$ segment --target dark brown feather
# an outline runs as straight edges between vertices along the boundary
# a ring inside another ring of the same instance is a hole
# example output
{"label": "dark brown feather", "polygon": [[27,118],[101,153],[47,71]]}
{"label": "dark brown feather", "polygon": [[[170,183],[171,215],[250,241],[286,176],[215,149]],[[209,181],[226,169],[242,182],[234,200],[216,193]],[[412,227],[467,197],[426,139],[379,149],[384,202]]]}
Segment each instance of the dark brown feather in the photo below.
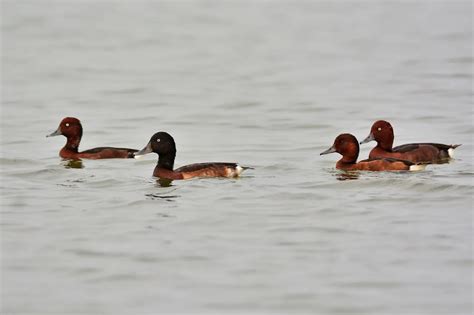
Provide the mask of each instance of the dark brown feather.
{"label": "dark brown feather", "polygon": [[177,169],[175,169],[175,172],[193,172],[209,168],[231,168],[233,169],[237,167],[237,163],[217,162],[209,162],[205,163],[197,163],[184,166],[181,167]]}

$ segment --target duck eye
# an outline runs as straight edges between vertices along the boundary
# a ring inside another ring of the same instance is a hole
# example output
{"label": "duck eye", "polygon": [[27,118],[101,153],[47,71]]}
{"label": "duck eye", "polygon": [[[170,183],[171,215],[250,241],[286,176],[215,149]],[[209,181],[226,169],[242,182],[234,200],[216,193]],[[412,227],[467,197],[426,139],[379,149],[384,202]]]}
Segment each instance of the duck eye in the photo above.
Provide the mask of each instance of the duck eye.
{"label": "duck eye", "polygon": [[159,137],[156,141],[156,142],[160,142],[161,140]]}
{"label": "duck eye", "polygon": [[380,127],[376,130],[381,131],[383,129]]}
{"label": "duck eye", "polygon": [[71,125],[68,123],[66,123],[65,126],[68,127]]}

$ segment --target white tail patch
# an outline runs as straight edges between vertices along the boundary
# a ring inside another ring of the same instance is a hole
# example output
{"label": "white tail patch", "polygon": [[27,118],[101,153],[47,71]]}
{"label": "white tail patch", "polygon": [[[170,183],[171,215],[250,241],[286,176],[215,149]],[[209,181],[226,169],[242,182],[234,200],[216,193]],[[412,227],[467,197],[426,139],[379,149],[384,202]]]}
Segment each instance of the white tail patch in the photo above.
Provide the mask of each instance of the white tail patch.
{"label": "white tail patch", "polygon": [[411,165],[409,169],[411,171],[421,171],[425,170],[426,166],[426,164],[414,164],[416,165]]}
{"label": "white tail patch", "polygon": [[240,175],[243,171],[244,170],[241,166],[237,164],[236,168],[235,169],[234,176],[240,176]]}
{"label": "white tail patch", "polygon": [[234,168],[228,167],[226,169],[226,177],[239,177],[240,175],[244,170],[244,168],[237,164],[238,165]]}
{"label": "white tail patch", "polygon": [[453,148],[449,148],[448,150],[448,154],[450,158],[454,158],[454,149]]}

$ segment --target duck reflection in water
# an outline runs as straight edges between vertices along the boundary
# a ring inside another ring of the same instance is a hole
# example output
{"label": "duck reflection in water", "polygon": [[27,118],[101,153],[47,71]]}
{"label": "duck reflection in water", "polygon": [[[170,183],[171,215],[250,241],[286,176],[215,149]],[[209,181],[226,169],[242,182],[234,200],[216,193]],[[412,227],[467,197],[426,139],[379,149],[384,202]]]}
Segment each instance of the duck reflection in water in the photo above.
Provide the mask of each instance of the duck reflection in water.
{"label": "duck reflection in water", "polygon": [[336,174],[335,175],[337,180],[343,181],[348,180],[355,180],[359,179],[360,175],[360,173],[359,172],[349,171],[340,171]]}
{"label": "duck reflection in water", "polygon": [[156,181],[156,186],[163,187],[169,187],[173,186],[172,184],[173,180],[165,178],[158,178]]}
{"label": "duck reflection in water", "polygon": [[63,160],[63,161],[61,164],[67,169],[73,168],[76,169],[80,169],[84,168],[84,166],[82,160]]}

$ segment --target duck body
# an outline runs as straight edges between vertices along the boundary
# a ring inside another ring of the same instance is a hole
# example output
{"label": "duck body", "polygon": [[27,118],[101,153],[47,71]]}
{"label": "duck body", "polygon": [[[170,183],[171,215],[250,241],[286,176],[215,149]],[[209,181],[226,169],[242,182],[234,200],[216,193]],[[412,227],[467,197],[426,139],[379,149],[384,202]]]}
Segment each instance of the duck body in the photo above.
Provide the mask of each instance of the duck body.
{"label": "duck body", "polygon": [[357,160],[359,153],[359,144],[356,138],[350,134],[341,134],[336,138],[332,147],[320,154],[322,155],[336,152],[341,154],[342,158],[336,163],[336,168],[341,170],[352,171],[412,171],[425,169],[421,166],[413,162],[405,160],[393,158],[371,158],[357,162]]}
{"label": "duck body", "polygon": [[59,151],[59,156],[65,159],[98,159],[121,158],[134,158],[133,154],[139,150],[127,148],[105,147],[99,147],[79,152],[79,146],[82,136],[83,131],[81,123],[78,118],[70,117],[66,117],[61,122],[57,130],[46,137],[63,135],[68,139],[64,147]]}
{"label": "duck body", "polygon": [[241,167],[238,163],[226,162],[215,162],[197,163],[184,166],[174,169],[174,162],[176,154],[176,146],[173,138],[167,132],[158,132],[153,135],[145,148],[140,151],[135,153],[135,157],[154,152],[158,154],[159,156],[158,162],[153,172],[153,176],[164,179],[175,180],[188,179],[196,177],[238,177],[248,167]]}
{"label": "duck body", "polygon": [[133,154],[139,150],[125,148],[107,147],[99,147],[92,149],[87,150],[80,152],[76,152],[70,149],[65,146],[61,149],[59,154],[61,158],[68,159],[100,159],[123,158],[133,158],[134,156]]}
{"label": "duck body", "polygon": [[175,170],[175,172],[180,173],[183,177],[183,179],[186,179],[194,177],[238,177],[241,173],[245,169],[236,163],[224,162],[208,162],[206,163],[197,163],[183,166]]}
{"label": "duck body", "polygon": [[369,136],[361,142],[361,144],[369,142],[373,140],[377,142],[377,146],[370,151],[369,158],[394,158],[407,160],[416,163],[434,164],[447,162],[454,157],[454,151],[459,145],[451,145],[436,143],[411,143],[393,147],[394,135],[393,129],[390,123],[386,121],[380,120],[374,123],[371,129]]}
{"label": "duck body", "polygon": [[431,164],[442,163],[450,160],[453,156],[453,150],[460,145],[450,145],[434,143],[413,143],[398,146],[389,151],[377,146],[370,151],[369,158],[379,158],[383,157],[388,158],[393,158],[404,159],[415,162]]}
{"label": "duck body", "polygon": [[374,159],[368,159],[360,161],[356,163],[347,163],[339,161],[336,164],[336,168],[338,169],[350,171],[354,170],[365,171],[405,171],[416,170],[416,164],[409,161],[390,158],[376,158]]}

